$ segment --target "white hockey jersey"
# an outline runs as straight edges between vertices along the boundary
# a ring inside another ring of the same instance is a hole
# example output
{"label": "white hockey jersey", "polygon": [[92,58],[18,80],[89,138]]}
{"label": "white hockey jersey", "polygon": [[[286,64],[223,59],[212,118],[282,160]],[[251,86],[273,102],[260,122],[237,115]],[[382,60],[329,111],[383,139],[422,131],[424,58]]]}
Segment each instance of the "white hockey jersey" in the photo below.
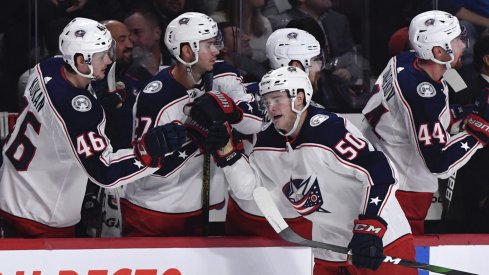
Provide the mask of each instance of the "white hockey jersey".
{"label": "white hockey jersey", "polygon": [[[352,238],[353,223],[359,214],[380,215],[389,225],[382,242],[387,245],[410,232],[410,227],[398,202],[394,195],[398,187],[395,169],[387,157],[379,151],[375,150],[361,134],[359,130],[353,126],[346,120],[320,107],[309,106],[307,117],[297,137],[289,142],[271,126],[258,134],[257,141],[248,159],[242,158],[233,165],[223,168],[225,175],[236,197],[249,200],[246,205],[242,200],[239,205],[250,213],[260,213],[251,197],[252,191],[258,186],[264,186],[269,190],[275,202],[284,215],[293,215],[292,210],[313,222],[312,239],[346,247]],[[346,260],[346,255],[324,250],[316,250],[315,257],[329,261],[341,262]]]}
{"label": "white hockey jersey", "polygon": [[[165,166],[152,175],[141,179],[127,186],[124,197],[132,203],[144,208],[165,213],[186,213],[200,210],[202,206],[202,190],[203,156],[194,142],[188,140],[180,149],[171,154],[165,156]],[[204,93],[204,89],[194,89],[188,90],[175,80],[171,74],[173,66],[161,71],[148,83],[137,99],[135,113],[137,124],[135,135],[136,140],[153,127],[175,121],[185,122],[187,117],[183,112],[183,106]],[[225,92],[244,110],[243,120],[239,123],[232,126],[245,134],[257,133],[261,128],[261,118],[253,114],[250,103],[253,99],[252,95],[246,94],[240,78],[227,63],[217,62],[213,71],[213,89]],[[210,208],[222,207],[227,189],[222,171],[211,160],[210,171]]]}
{"label": "white hockey jersey", "polygon": [[464,131],[452,136],[448,132],[450,121],[450,112],[448,102],[448,89],[444,80],[434,81],[415,64],[416,57],[414,52],[406,52],[392,58],[376,82],[374,93],[362,111],[365,116],[361,129],[364,134],[376,148],[382,151],[394,162],[399,173],[400,190],[420,192],[435,192],[438,187],[437,178],[446,178],[466,163],[470,158],[482,145],[475,139]]}
{"label": "white hockey jersey", "polygon": [[114,153],[104,132],[105,124],[105,113],[93,95],[87,90],[75,88],[64,78],[62,68],[64,61],[59,57],[54,57],[38,64],[30,78],[24,96],[25,104],[19,115],[15,128],[7,139],[2,151],[4,163],[0,170],[0,208],[8,213],[53,227],[66,227],[75,225],[80,219],[81,207],[88,179],[104,187],[116,187],[152,173],[157,169],[144,167],[135,158],[132,149],[120,150]]}

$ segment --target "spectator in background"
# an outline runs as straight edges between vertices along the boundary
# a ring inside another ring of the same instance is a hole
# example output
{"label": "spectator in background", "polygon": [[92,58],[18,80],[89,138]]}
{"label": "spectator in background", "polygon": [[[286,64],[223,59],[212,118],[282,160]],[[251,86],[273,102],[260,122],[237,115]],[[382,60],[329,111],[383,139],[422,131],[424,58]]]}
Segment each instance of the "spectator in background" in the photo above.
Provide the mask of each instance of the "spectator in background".
{"label": "spectator in background", "polygon": [[[245,33],[244,33],[232,23],[228,22],[222,22],[217,24],[221,33],[223,42],[223,47],[220,52],[218,58],[232,65],[237,68],[245,83],[247,83],[259,80],[267,71],[266,67],[252,59],[252,50],[249,43],[251,38]],[[240,45],[238,51],[238,44]]]}
{"label": "spectator in background", "polygon": [[171,65],[168,63],[164,62],[160,42],[162,32],[157,18],[152,12],[144,10],[136,10],[126,17],[124,23],[127,27],[130,33],[129,39],[130,39],[134,46],[133,53],[133,57],[140,60],[139,62],[145,66],[152,76],[157,73],[166,65]]}
{"label": "spectator in background", "polygon": [[[216,10],[211,16],[217,23],[225,22],[229,22],[238,27],[249,37],[249,44],[252,50],[252,59],[262,64],[266,59],[265,48],[265,44],[268,37],[272,32],[272,28],[268,19],[261,14],[261,8],[264,4],[264,0],[253,0],[235,1],[221,0]],[[238,51],[241,55],[241,46],[238,39],[237,47]],[[243,3],[241,8],[238,3]]]}

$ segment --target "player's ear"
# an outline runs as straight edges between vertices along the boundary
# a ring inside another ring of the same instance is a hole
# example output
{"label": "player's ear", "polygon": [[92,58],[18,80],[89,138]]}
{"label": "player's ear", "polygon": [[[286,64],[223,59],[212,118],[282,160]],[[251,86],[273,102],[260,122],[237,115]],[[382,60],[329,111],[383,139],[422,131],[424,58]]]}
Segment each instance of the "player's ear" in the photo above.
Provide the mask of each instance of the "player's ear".
{"label": "player's ear", "polygon": [[194,53],[191,48],[189,44],[186,43],[181,46],[181,57],[182,59],[187,61],[188,60],[193,60],[194,54]]}
{"label": "player's ear", "polygon": [[76,54],[75,57],[75,62],[76,66],[78,64],[85,64],[85,62],[83,56],[80,54]]}

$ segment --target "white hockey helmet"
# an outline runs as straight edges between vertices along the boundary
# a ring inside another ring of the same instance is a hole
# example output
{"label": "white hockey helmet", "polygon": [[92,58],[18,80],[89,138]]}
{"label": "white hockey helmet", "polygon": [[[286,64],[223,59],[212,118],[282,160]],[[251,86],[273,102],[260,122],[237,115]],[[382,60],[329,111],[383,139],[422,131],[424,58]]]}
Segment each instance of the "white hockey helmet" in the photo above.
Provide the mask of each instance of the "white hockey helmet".
{"label": "white hockey helmet", "polygon": [[[211,18],[205,14],[194,12],[186,12],[170,22],[165,32],[164,43],[178,61],[188,66],[190,66],[198,62],[199,42],[216,37],[218,33],[217,23]],[[181,43],[188,43],[195,54],[196,59],[189,63],[188,63],[181,59],[180,55]]]}
{"label": "white hockey helmet", "polygon": [[289,66],[292,60],[296,60],[300,62],[304,68],[305,72],[309,74],[309,69],[312,65],[311,59],[321,55],[321,48],[318,41],[316,40],[314,36],[303,30],[292,28],[283,28],[275,31],[270,35],[266,43],[266,54],[272,69],[276,69],[280,67],[285,67]]}
{"label": "white hockey helmet", "polygon": [[[462,31],[458,19],[454,16],[446,12],[437,10],[433,10],[431,11],[427,11],[417,15],[412,20],[409,27],[409,40],[418,57],[422,59],[431,60],[439,64],[450,65],[454,58],[451,41],[461,35]],[[432,50],[436,45],[444,49],[451,57],[450,61],[443,62],[434,58]]]}
{"label": "white hockey helmet", "polygon": [[[292,101],[291,106],[293,111],[299,114],[303,112],[308,107],[312,97],[313,89],[309,78],[305,72],[298,68],[291,66],[281,67],[275,70],[270,71],[262,77],[259,86],[259,91],[261,99],[265,95],[272,92],[279,91],[287,92]],[[303,90],[305,98],[305,107],[300,111],[295,109],[294,103],[299,90]]]}
{"label": "white hockey helmet", "polygon": [[[115,42],[112,38],[111,34],[104,25],[91,19],[77,17],[68,23],[59,37],[59,50],[61,51],[64,61],[71,66],[76,73],[84,77],[94,79],[93,72],[92,59],[94,54],[101,52],[108,51],[109,57],[113,60],[115,60]],[[83,57],[85,62],[90,67],[90,74],[83,74],[76,69],[75,55],[80,53]]]}

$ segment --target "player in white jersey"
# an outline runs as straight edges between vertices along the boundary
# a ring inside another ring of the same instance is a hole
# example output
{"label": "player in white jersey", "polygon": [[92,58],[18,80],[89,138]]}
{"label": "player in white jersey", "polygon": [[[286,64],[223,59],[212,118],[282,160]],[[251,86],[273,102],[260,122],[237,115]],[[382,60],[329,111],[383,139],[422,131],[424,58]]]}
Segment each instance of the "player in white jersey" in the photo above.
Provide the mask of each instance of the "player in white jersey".
{"label": "player in white jersey", "polygon": [[[294,28],[284,28],[274,31],[269,37],[266,44],[266,55],[269,60],[271,69],[276,69],[282,67],[292,66],[300,68],[307,73],[311,82],[315,82],[323,65],[323,61],[321,49],[319,42],[310,34],[306,31]],[[270,226],[253,201],[237,198],[231,188],[225,224],[226,234],[231,235],[252,235],[265,236],[269,238],[280,238]],[[302,236],[306,238],[311,238],[311,222],[292,209],[287,205],[286,198],[282,196],[277,196],[275,202],[284,217],[292,228]],[[251,84],[252,88],[248,88],[255,94],[259,96],[258,92],[258,83]],[[245,148],[251,147],[245,142]]]}
{"label": "player in white jersey", "polygon": [[[215,154],[236,197],[250,200],[252,191],[258,186],[265,186],[284,210],[287,206],[313,222],[312,239],[351,248],[353,255],[353,266],[347,262],[347,255],[324,250],[315,250],[315,263],[314,274],[345,274],[346,270],[352,274],[368,274],[377,268],[377,274],[417,274],[416,270],[390,265],[381,265],[383,253],[414,260],[415,251],[409,225],[395,196],[398,186],[395,168],[383,153],[374,149],[370,144],[349,121],[320,107],[310,104],[312,95],[312,86],[306,74],[296,67],[283,67],[265,74],[260,83],[260,95],[271,122],[268,127],[258,134],[253,150],[248,159],[233,149],[233,142],[229,142],[223,150],[218,150]],[[366,232],[365,228],[370,227],[375,228],[376,233]]]}
{"label": "player in white jersey", "polygon": [[[197,121],[208,115],[220,117],[232,123],[235,129],[245,134],[257,133],[261,128],[261,118],[248,113],[250,109],[249,102],[254,98],[245,92],[244,88],[235,72],[231,71],[226,63],[216,62],[216,58],[219,52],[219,45],[217,25],[211,18],[203,14],[188,12],[176,18],[168,25],[165,35],[165,43],[178,62],[174,66],[164,69],[152,79],[138,96],[135,109],[137,127],[135,133],[136,139],[153,127],[174,121],[186,122],[188,117],[183,108],[191,102],[192,106],[190,113]],[[202,151],[205,135],[199,140],[197,131],[191,131],[198,140],[189,140],[176,152],[165,157],[165,167],[152,175],[127,185],[124,198],[121,202],[123,222],[123,236],[158,236],[201,235],[203,231],[202,195],[203,185],[203,156]],[[211,159],[210,168],[210,208],[223,207],[227,189],[222,172]],[[207,92],[211,83],[213,88],[222,92]],[[227,112],[226,117],[221,116],[223,112]],[[200,110],[200,116],[195,114]],[[225,143],[216,146],[222,147]]]}
{"label": "player in white jersey", "polygon": [[[424,220],[431,204],[432,194],[438,189],[438,178],[446,178],[466,163],[476,151],[483,146],[483,142],[479,142],[475,131],[468,129],[452,136],[448,130],[452,121],[449,108],[448,91],[443,75],[449,68],[459,65],[466,44],[457,18],[445,12],[433,10],[419,14],[412,20],[409,29],[409,38],[414,51],[402,53],[391,59],[375,84],[374,93],[363,110],[365,117],[362,127],[362,131],[375,147],[384,152],[395,164],[399,172],[399,190],[396,195],[410,223],[413,234],[424,234]],[[476,121],[481,125],[488,125],[480,116]]]}
{"label": "player in white jersey", "polygon": [[59,46],[63,56],[51,58],[38,64],[29,80],[24,96],[24,103],[13,132],[8,136],[2,151],[4,163],[0,169],[0,215],[3,220],[3,230],[7,236],[18,237],[74,237],[74,224],[80,220],[80,210],[88,179],[104,187],[111,188],[121,185],[150,174],[158,169],[144,167],[139,160],[135,158],[135,153],[143,159],[154,158],[159,164],[164,153],[180,147],[185,138],[185,128],[176,124],[168,124],[155,130],[143,138],[134,151],[131,149],[114,152],[104,131],[106,119],[103,109],[89,90],[89,85],[92,80],[105,78],[104,70],[112,63],[114,44],[109,31],[102,25],[90,19],[74,18],[64,29],[59,38]]}

